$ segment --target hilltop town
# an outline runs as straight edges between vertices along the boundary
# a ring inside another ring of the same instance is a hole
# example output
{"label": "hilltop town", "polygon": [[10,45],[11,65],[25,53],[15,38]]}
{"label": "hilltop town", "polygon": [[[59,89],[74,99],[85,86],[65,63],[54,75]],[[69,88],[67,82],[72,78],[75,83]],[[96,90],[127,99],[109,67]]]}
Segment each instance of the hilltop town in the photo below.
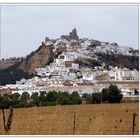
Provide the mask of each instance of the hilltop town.
{"label": "hilltop town", "polygon": [[[17,92],[21,94],[26,90],[30,95],[34,92],[55,90],[60,91],[67,91],[70,93],[77,91],[81,96],[85,93],[91,94],[95,92],[100,92],[103,88],[108,87],[111,83],[116,85],[120,88],[123,95],[127,97],[138,96],[139,94],[139,88],[138,84],[139,78],[139,70],[136,68],[125,67],[125,63],[118,62],[119,65],[112,65],[107,62],[111,61],[109,56],[113,55],[118,57],[118,61],[121,56],[130,57],[134,58],[139,56],[139,51],[132,48],[129,48],[124,46],[120,46],[116,43],[102,42],[97,40],[85,38],[81,39],[79,37],[77,34],[77,30],[75,28],[67,35],[63,35],[57,39],[51,39],[48,37],[45,38],[45,41],[42,42],[42,46],[38,50],[40,54],[37,55],[33,53],[33,57],[29,56],[28,60],[26,59],[20,66],[21,69],[27,68],[24,71],[35,74],[32,78],[28,79],[23,78],[14,84],[8,84],[0,87],[0,92],[3,93],[7,92],[8,93],[15,93]],[[110,59],[103,61],[99,57],[104,55]],[[46,57],[41,55],[46,51]],[[44,51],[39,51],[43,48]],[[31,65],[34,67],[31,69]],[[39,64],[43,63],[43,65]],[[130,64],[127,66],[131,66]],[[50,56],[47,55],[50,54]]]}

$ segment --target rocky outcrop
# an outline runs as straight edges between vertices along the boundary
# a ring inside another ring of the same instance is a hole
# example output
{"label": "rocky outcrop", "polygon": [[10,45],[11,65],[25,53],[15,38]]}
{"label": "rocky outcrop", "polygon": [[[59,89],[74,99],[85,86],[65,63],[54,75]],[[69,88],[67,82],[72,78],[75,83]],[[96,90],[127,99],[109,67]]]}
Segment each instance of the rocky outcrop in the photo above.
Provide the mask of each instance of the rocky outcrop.
{"label": "rocky outcrop", "polygon": [[51,46],[47,46],[43,45],[44,46],[40,46],[40,48],[35,52],[34,52],[26,58],[26,60],[21,63],[19,68],[25,72],[29,72],[27,73],[32,74],[34,73],[36,68],[39,68],[44,67],[48,64],[53,61],[54,56]]}

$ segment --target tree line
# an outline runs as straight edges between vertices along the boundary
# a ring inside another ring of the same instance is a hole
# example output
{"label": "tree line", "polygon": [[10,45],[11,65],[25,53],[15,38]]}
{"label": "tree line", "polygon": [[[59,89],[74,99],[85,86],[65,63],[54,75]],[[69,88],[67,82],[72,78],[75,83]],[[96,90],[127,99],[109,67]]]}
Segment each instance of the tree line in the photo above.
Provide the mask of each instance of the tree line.
{"label": "tree line", "polygon": [[91,104],[110,103],[120,103],[122,99],[123,96],[117,86],[113,85],[111,85],[107,88],[104,88],[101,92],[90,94],[86,94],[88,93],[83,94],[81,98],[79,94],[79,93],[75,91],[72,93],[57,91],[48,91],[50,92],[43,91],[37,92],[33,92],[31,96],[30,96],[28,92],[23,92],[21,96],[19,93],[10,94],[6,94],[2,96],[0,96],[0,109],[7,108],[9,108],[9,106],[13,106],[14,108],[31,107],[35,106],[39,107],[40,106],[58,105],[68,105],[81,104],[84,102],[87,104]]}
{"label": "tree line", "polygon": [[40,91],[39,93],[37,92],[33,92],[31,96],[30,96],[28,92],[23,92],[21,96],[19,93],[10,94],[10,95],[5,94],[4,96],[0,96],[0,108],[9,108],[9,106],[13,106],[15,108],[30,107],[37,106],[37,107],[41,106],[58,105],[56,104],[66,105],[77,104],[81,104],[82,102],[82,100],[77,92],[73,92],[72,94],[67,93],[69,92],[51,91],[48,92],[44,91]]}

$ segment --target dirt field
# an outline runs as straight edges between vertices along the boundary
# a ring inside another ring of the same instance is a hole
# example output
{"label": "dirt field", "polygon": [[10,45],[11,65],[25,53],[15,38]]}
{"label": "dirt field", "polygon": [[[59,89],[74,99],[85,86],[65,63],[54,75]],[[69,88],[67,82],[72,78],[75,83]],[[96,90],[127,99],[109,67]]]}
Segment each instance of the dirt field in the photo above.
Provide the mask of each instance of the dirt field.
{"label": "dirt field", "polygon": [[[139,104],[137,103],[125,103],[123,104],[112,104],[90,105],[75,105],[57,106],[39,107],[16,109],[14,109],[14,112],[12,124],[10,132],[11,135],[131,135],[133,134],[133,130],[134,128],[134,134],[137,135],[139,134]],[[2,112],[0,109],[0,133],[1,135],[5,134],[4,130]],[[136,113],[136,117],[135,120],[133,120],[133,113]],[[8,113],[8,109],[6,112],[6,117]],[[135,123],[134,127],[133,127],[133,123]]]}

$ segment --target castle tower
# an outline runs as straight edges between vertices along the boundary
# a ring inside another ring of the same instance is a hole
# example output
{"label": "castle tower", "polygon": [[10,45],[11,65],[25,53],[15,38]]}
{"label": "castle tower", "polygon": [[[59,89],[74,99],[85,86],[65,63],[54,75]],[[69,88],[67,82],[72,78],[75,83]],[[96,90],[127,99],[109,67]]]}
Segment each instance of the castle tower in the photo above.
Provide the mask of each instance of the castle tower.
{"label": "castle tower", "polygon": [[79,37],[78,37],[76,28],[75,27],[72,31],[72,33],[71,31],[69,35],[70,39],[74,39],[78,41],[79,39]]}

